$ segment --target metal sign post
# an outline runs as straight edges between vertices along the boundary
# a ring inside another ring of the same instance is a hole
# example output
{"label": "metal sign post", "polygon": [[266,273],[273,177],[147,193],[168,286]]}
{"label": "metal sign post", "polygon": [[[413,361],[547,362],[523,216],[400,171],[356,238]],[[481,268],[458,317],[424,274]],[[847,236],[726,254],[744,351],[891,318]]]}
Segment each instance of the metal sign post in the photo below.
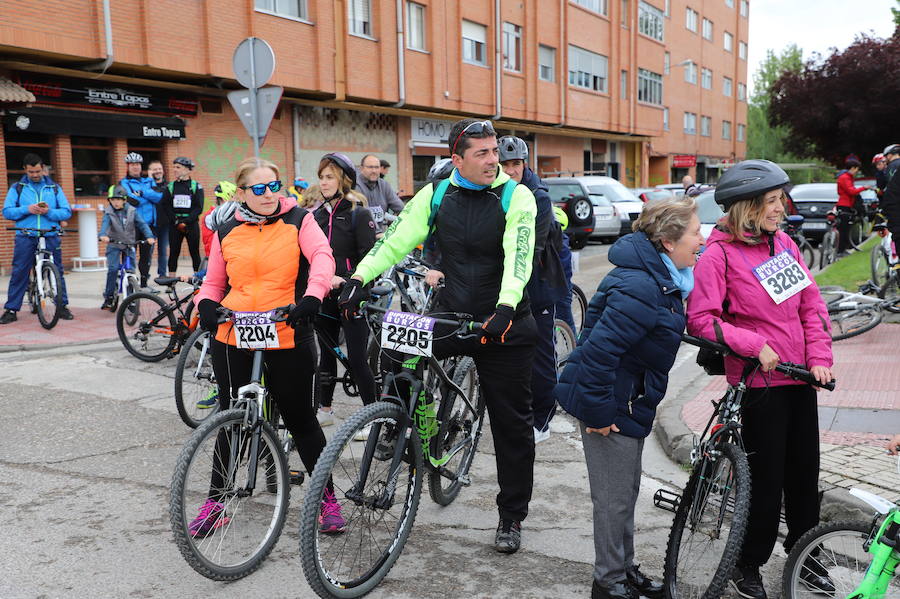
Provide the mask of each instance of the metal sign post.
{"label": "metal sign post", "polygon": [[273,75],[275,67],[274,53],[270,45],[260,38],[250,37],[243,40],[237,47],[233,56],[233,68],[236,78],[248,91],[235,91],[228,94],[229,99],[252,138],[254,147],[254,154],[258,159],[260,144],[265,135],[281,95],[282,88],[262,88],[270,91],[264,96],[271,102],[274,97],[274,106],[264,124],[260,114],[259,101],[260,87],[266,84]]}

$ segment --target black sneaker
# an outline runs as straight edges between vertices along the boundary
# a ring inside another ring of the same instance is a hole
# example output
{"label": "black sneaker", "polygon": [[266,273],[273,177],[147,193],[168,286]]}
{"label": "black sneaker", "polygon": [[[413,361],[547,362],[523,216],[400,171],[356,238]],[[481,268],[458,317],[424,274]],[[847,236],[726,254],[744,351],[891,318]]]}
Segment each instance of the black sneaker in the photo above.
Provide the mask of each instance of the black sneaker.
{"label": "black sneaker", "polygon": [[601,584],[595,578],[592,585],[591,599],[640,599],[640,595],[637,591],[628,580],[611,584]]}
{"label": "black sneaker", "polygon": [[113,302],[111,298],[104,298],[103,304],[102,304],[100,309],[103,310],[112,310]]}
{"label": "black sneaker", "polygon": [[511,554],[519,550],[521,543],[521,523],[517,521],[505,519],[500,519],[495,537],[495,548],[498,552]]}
{"label": "black sneaker", "polygon": [[17,321],[17,316],[16,311],[7,309],[0,317],[0,324],[6,324]]}
{"label": "black sneaker", "polygon": [[731,584],[740,597],[747,599],[767,599],[767,595],[763,586],[760,574],[758,568],[737,566],[732,570]]}
{"label": "black sneaker", "polygon": [[73,320],[74,316],[68,308],[67,306],[62,306],[59,311],[59,318],[65,320]]}
{"label": "black sneaker", "polygon": [[664,589],[663,584],[652,579],[643,574],[639,569],[639,564],[634,564],[626,568],[626,574],[628,582],[642,595],[650,599],[663,599],[664,593]]}
{"label": "black sneaker", "polygon": [[835,593],[835,586],[826,569],[816,558],[810,556],[805,560],[799,576],[800,582],[813,592],[831,596]]}

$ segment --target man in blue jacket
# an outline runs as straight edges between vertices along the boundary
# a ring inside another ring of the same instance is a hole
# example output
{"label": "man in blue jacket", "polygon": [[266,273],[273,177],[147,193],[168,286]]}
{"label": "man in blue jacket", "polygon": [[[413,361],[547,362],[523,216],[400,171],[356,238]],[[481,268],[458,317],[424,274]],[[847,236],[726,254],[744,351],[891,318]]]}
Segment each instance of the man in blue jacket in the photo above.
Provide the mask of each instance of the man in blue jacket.
{"label": "man in blue jacket", "polygon": [[[136,208],[137,213],[145,223],[149,226],[154,238],[159,238],[159,232],[156,206],[162,198],[163,194],[155,188],[155,181],[150,177],[142,177],[143,157],[135,152],[130,152],[125,157],[127,168],[127,176],[118,183],[128,192],[128,202]],[[141,288],[147,286],[153,249],[153,245],[140,245],[139,250],[139,257],[138,264]]]}
{"label": "man in blue jacket", "polygon": [[[16,227],[43,229],[58,227],[60,222],[71,218],[72,212],[63,191],[50,177],[43,174],[44,164],[40,156],[30,153],[25,155],[23,167],[26,173],[19,182],[11,186],[7,194],[2,211],[4,217],[14,222]],[[0,319],[0,325],[17,321],[17,313],[21,308],[39,239],[36,233],[17,231],[15,238],[12,270],[4,312]],[[52,252],[54,263],[59,267],[62,296],[61,319],[70,320],[74,317],[67,306],[68,302],[65,281],[62,275],[63,267],[60,238],[56,232],[46,234],[46,248]]]}

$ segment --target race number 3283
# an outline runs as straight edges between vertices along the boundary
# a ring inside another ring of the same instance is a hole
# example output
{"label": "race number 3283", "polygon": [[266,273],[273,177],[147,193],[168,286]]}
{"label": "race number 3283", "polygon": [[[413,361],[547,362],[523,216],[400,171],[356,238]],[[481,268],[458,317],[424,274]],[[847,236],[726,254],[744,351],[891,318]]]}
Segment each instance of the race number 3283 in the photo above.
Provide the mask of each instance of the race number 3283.
{"label": "race number 3283", "polygon": [[387,311],[384,316],[382,325],[381,340],[382,348],[398,351],[403,353],[427,356],[432,355],[432,348],[434,319],[429,317],[416,314],[396,311]]}
{"label": "race number 3283", "polygon": [[781,303],[798,293],[811,284],[811,281],[803,268],[789,251],[785,250],[753,268],[754,274],[768,294],[777,305]]}
{"label": "race number 3283", "polygon": [[276,323],[272,320],[273,311],[265,312],[233,312],[233,318],[235,335],[238,347],[244,349],[279,349],[279,340],[276,328]]}

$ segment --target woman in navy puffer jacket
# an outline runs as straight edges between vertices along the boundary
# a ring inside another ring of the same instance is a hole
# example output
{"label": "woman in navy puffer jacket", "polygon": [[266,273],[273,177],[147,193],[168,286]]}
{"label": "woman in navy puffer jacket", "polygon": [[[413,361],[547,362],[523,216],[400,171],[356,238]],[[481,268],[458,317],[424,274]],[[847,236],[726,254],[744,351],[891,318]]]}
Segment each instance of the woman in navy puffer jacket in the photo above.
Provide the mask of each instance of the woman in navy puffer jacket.
{"label": "woman in navy puffer jacket", "polygon": [[663,596],[662,585],[644,576],[634,563],[634,509],[640,483],[643,440],[650,432],[657,405],[665,395],[669,371],[673,364],[685,324],[683,301],[694,286],[692,268],[704,242],[692,198],[649,203],[634,224],[634,233],[622,237],[612,246],[607,257],[616,267],[603,280],[589,305],[585,326],[563,372],[555,392],[559,405],[579,420],[591,488],[594,522],[595,562],[592,599],[636,599],[641,595],[654,599]]}

